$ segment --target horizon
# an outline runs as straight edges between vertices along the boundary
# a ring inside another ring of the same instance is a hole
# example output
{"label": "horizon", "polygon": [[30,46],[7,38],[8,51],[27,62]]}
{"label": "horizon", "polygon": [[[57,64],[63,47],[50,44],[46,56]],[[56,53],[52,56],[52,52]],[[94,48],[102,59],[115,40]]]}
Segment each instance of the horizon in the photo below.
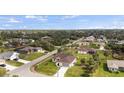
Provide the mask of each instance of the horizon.
{"label": "horizon", "polygon": [[124,16],[122,15],[0,15],[0,30],[84,30],[101,29],[124,29]]}

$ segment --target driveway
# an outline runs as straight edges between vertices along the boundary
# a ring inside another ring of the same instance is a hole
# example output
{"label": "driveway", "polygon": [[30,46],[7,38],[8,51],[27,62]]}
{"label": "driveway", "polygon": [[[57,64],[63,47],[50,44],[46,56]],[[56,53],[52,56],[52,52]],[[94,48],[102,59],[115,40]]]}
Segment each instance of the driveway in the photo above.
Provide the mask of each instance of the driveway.
{"label": "driveway", "polygon": [[64,75],[68,69],[70,67],[61,67],[58,71],[54,76],[57,77],[64,77]]}
{"label": "driveway", "polygon": [[5,63],[6,67],[5,68],[10,71],[11,71],[17,68],[17,67],[6,64]]}
{"label": "driveway", "polygon": [[22,60],[24,59],[18,59],[18,62],[22,62],[22,63],[26,64],[32,61]]}

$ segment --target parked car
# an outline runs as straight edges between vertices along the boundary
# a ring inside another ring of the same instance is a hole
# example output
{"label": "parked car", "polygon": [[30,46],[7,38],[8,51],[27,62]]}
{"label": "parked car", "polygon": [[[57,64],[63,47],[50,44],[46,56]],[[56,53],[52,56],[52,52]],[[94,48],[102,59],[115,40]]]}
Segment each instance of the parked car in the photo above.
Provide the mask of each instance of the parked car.
{"label": "parked car", "polygon": [[7,66],[5,64],[1,64],[0,66],[3,67]]}

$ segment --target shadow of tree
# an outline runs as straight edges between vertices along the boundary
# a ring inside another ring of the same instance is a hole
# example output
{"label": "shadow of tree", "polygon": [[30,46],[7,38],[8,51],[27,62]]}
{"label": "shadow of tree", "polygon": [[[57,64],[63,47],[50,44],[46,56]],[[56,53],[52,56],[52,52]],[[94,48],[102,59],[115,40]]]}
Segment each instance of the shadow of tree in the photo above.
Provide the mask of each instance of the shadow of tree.
{"label": "shadow of tree", "polygon": [[107,64],[105,63],[103,63],[103,70],[108,72],[109,71],[107,67]]}

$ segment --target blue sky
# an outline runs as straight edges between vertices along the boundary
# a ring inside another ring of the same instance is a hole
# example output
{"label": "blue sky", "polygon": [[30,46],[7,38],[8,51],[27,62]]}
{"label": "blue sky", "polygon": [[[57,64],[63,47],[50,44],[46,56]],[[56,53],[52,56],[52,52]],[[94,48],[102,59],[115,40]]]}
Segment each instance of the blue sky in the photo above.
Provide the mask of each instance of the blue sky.
{"label": "blue sky", "polygon": [[46,15],[1,15],[0,18],[0,29],[116,29],[124,29],[124,16],[114,15],[115,16],[111,15],[48,15],[50,16]]}

